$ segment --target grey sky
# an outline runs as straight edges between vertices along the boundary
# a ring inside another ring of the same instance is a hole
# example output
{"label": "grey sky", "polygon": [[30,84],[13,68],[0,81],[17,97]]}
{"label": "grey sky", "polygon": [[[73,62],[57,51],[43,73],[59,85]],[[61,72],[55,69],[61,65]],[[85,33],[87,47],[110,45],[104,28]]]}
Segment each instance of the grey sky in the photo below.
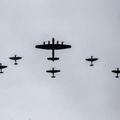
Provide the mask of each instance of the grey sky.
{"label": "grey sky", "polygon": [[[0,60],[3,64],[8,65],[8,69],[4,70],[4,74],[0,75],[0,120],[28,120],[29,118],[32,120],[119,120],[120,116],[120,80],[116,80],[110,70],[120,66],[120,59],[119,55],[120,47],[120,0],[18,0],[0,0],[0,45],[1,43],[0,52]],[[72,45],[72,49],[59,51],[55,53],[60,57],[60,61],[53,63],[45,58],[52,55],[50,51],[39,50],[34,48],[35,44],[40,44],[44,41],[50,40],[54,36],[56,39]],[[50,78],[50,74],[45,73],[46,69],[50,69],[54,67],[61,70],[61,73],[56,74],[57,78],[54,80]],[[84,59],[92,55],[100,59],[92,69],[89,65]],[[8,59],[9,56],[13,56],[15,54],[23,56],[23,60],[19,61],[19,66],[14,66],[12,61]]]}

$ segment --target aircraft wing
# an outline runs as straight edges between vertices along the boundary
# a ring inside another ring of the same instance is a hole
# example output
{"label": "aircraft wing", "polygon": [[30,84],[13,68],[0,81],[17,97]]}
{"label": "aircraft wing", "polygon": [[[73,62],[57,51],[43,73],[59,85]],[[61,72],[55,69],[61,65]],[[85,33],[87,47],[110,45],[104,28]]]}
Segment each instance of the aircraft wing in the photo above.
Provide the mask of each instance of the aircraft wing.
{"label": "aircraft wing", "polygon": [[9,59],[13,60],[17,60],[23,58],[21,57],[10,57]]}
{"label": "aircraft wing", "polygon": [[48,70],[45,72],[54,73],[60,72],[60,70]]}
{"label": "aircraft wing", "polygon": [[117,71],[116,70],[112,70],[113,73],[117,73]]}
{"label": "aircraft wing", "polygon": [[48,70],[45,72],[53,73],[53,70]]}
{"label": "aircraft wing", "polygon": [[0,70],[1,69],[7,68],[7,66],[0,66]]}
{"label": "aircraft wing", "polygon": [[54,73],[60,72],[60,70],[54,70]]}
{"label": "aircraft wing", "polygon": [[59,44],[55,44],[54,47],[54,49],[58,50],[61,49],[66,49],[71,48],[71,45]]}
{"label": "aircraft wing", "polygon": [[16,59],[22,59],[22,57],[16,57]]}
{"label": "aircraft wing", "polygon": [[60,44],[46,44],[44,45],[37,45],[35,46],[36,48],[40,49],[53,50],[51,49],[57,50],[71,48],[71,46],[70,45]]}
{"label": "aircraft wing", "polygon": [[14,57],[9,57],[9,59],[14,60],[16,58]]}
{"label": "aircraft wing", "polygon": [[91,58],[87,58],[89,59],[86,59],[86,61],[92,61]]}
{"label": "aircraft wing", "polygon": [[93,58],[93,62],[94,61],[98,60],[98,58]]}
{"label": "aircraft wing", "polygon": [[91,58],[93,59],[89,58],[85,60],[88,61],[95,61],[99,59],[97,58]]}
{"label": "aircraft wing", "polygon": [[111,71],[114,73],[120,73],[120,71],[114,70]]}

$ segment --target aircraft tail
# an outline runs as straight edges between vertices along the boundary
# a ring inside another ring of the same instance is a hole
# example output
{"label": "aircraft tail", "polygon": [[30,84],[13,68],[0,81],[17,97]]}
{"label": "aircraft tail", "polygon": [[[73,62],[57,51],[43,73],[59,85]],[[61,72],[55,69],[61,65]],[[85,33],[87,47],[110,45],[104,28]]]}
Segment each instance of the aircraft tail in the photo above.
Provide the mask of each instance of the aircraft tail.
{"label": "aircraft tail", "polygon": [[51,78],[55,78],[55,76],[51,76]]}
{"label": "aircraft tail", "polygon": [[59,60],[59,58],[57,57],[50,57],[46,59],[50,60],[53,61],[53,62],[57,60]]}
{"label": "aircraft tail", "polygon": [[90,64],[90,66],[95,66],[92,64]]}
{"label": "aircraft tail", "polygon": [[18,63],[14,63],[14,65],[18,65]]}
{"label": "aircraft tail", "polygon": [[3,73],[1,70],[0,73]]}
{"label": "aircraft tail", "polygon": [[119,76],[116,76],[116,78],[119,78]]}

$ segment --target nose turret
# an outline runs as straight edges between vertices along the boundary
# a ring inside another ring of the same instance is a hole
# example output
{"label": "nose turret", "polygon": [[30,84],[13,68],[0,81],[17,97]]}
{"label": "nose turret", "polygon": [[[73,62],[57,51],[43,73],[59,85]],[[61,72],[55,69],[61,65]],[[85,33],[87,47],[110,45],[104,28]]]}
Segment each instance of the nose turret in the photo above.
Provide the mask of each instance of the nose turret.
{"label": "nose turret", "polygon": [[54,41],[55,40],[53,36],[52,40]]}

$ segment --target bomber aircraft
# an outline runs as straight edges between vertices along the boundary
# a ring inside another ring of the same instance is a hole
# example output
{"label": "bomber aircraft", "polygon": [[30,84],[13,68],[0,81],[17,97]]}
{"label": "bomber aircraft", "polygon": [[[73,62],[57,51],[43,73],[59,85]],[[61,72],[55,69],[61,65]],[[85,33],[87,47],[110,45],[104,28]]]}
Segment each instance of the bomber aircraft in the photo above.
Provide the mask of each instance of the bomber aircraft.
{"label": "bomber aircraft", "polygon": [[48,57],[47,59],[53,61],[54,63],[55,60],[59,60],[59,57],[55,57],[55,50],[58,50],[71,48],[71,45],[67,45],[63,43],[65,42],[61,42],[61,44],[58,40],[55,44],[55,40],[56,39],[52,38],[52,44],[49,40],[47,44],[44,40],[43,44],[34,46],[39,49],[52,50],[52,57]]}

